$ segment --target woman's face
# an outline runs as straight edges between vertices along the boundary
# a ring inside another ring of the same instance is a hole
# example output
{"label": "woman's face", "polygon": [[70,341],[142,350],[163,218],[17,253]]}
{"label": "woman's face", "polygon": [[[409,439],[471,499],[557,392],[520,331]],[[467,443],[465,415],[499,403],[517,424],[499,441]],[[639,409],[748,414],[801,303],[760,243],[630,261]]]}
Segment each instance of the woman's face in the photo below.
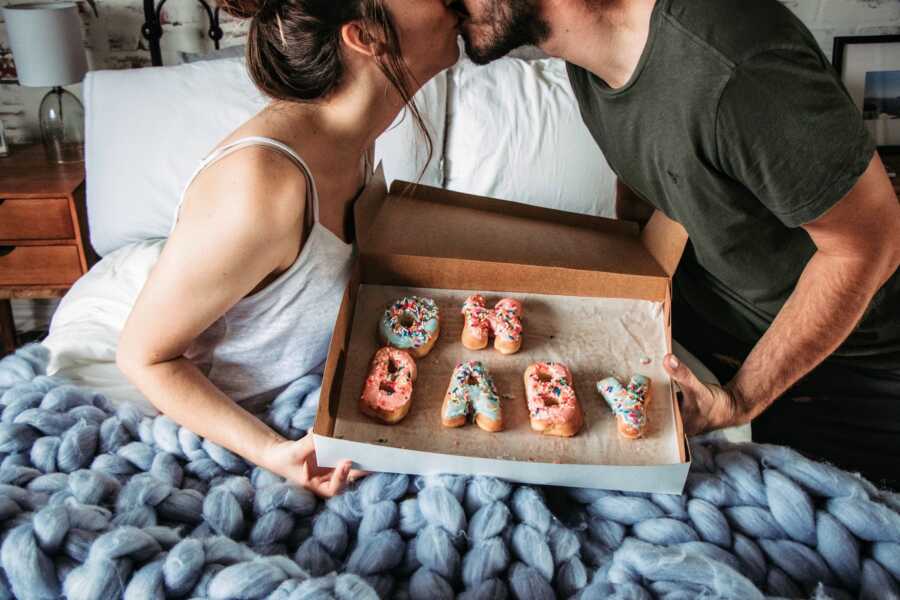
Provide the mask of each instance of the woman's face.
{"label": "woman's face", "polygon": [[384,0],[385,5],[392,18],[399,40],[403,57],[412,74],[419,83],[423,84],[439,73],[457,62],[459,55],[457,40],[459,32],[459,15],[448,8],[447,0]]}

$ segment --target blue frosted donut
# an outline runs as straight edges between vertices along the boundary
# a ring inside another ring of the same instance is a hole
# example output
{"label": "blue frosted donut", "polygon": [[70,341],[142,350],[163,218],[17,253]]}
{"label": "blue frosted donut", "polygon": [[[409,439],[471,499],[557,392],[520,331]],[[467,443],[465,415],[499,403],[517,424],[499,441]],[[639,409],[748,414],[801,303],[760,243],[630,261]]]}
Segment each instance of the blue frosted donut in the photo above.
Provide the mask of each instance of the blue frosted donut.
{"label": "blue frosted donut", "polygon": [[420,348],[431,342],[434,337],[439,333],[439,313],[437,304],[432,299],[415,296],[408,296],[396,300],[384,313],[379,325],[379,332],[382,339],[389,345],[403,350]]}

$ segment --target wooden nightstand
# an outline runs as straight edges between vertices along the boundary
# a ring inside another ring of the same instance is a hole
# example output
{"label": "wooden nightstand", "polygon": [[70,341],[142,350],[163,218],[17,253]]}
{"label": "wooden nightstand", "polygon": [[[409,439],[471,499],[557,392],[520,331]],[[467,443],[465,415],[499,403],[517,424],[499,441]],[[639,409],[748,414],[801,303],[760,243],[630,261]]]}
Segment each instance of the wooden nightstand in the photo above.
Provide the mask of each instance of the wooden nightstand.
{"label": "wooden nightstand", "polygon": [[10,302],[12,298],[59,298],[97,260],[88,242],[84,194],[84,163],[53,164],[47,161],[41,145],[11,147],[10,156],[0,158],[0,335],[0,355],[13,351],[16,337]]}

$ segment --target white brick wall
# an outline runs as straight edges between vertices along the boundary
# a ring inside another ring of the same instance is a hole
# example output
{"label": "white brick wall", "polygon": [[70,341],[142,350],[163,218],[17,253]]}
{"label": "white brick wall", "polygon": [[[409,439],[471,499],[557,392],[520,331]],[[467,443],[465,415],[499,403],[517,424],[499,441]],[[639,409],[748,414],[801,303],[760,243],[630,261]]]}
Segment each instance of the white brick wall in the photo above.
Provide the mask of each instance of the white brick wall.
{"label": "white brick wall", "polygon": [[[97,15],[85,0],[74,0],[78,6],[84,27],[85,45],[89,67],[93,70],[143,67],[151,64],[147,41],[141,36],[141,27],[144,21],[143,6],[141,0],[95,0]],[[205,36],[208,23],[205,12],[196,0],[167,0],[161,15],[164,33],[161,42],[164,64],[178,64],[178,52],[207,52],[213,49],[212,42]],[[8,137],[14,143],[38,140],[37,107],[46,90],[20,87],[16,84],[0,83],[0,119],[4,123]],[[225,35],[221,45],[226,46],[242,43],[248,23],[231,19],[222,14],[222,25]],[[11,61],[5,25],[0,25],[0,63]],[[0,0],[0,6],[18,3],[24,0]],[[80,85],[66,87],[80,97]]]}
{"label": "white brick wall", "polygon": [[[87,54],[91,69],[133,68],[150,64],[146,42],[139,32],[144,19],[140,0],[96,0],[97,16],[84,0],[76,0],[84,23]],[[834,37],[838,35],[864,35],[900,33],[900,0],[780,0],[788,7],[809,27],[827,55],[831,56]],[[206,15],[196,0],[168,0],[162,14],[164,32],[162,45],[164,64],[176,64],[178,51],[201,52],[212,50],[212,43],[205,38]],[[37,139],[36,107],[45,91],[22,88],[17,85],[0,83],[0,115],[11,141],[17,142]],[[246,34],[246,22],[238,22],[223,16],[224,46],[240,44]],[[0,61],[9,60],[5,28],[0,26]],[[79,95],[81,86],[71,86],[72,91]],[[10,4],[12,0],[0,0],[0,5]]]}
{"label": "white brick wall", "polygon": [[[96,0],[98,15],[82,0],[77,0],[85,28],[85,42],[90,68],[95,69],[133,68],[150,64],[146,42],[139,33],[144,18],[140,0]],[[827,56],[831,56],[834,36],[890,34],[900,33],[900,0],[780,0],[788,7],[810,28]],[[162,16],[164,32],[162,40],[163,59],[165,64],[176,64],[178,51],[199,52],[211,50],[213,45],[205,37],[206,15],[196,0],[167,0]],[[0,83],[0,117],[6,128],[9,139],[14,142],[38,139],[36,108],[45,90],[24,88],[17,85]],[[245,35],[246,23],[231,20],[223,15],[224,46],[239,44]],[[41,325],[42,310],[33,315],[27,302],[16,305],[17,319],[21,318],[25,326]],[[9,59],[5,28],[0,26],[0,63]],[[80,86],[70,86],[73,92],[80,94]],[[10,0],[0,0],[0,5],[10,4]]]}
{"label": "white brick wall", "polygon": [[[814,34],[827,55],[831,57],[834,36],[859,35],[880,35],[900,33],[900,0],[782,0],[800,16]],[[805,15],[814,14],[811,19]],[[798,4],[796,9],[790,4]]]}
{"label": "white brick wall", "polygon": [[816,20],[812,25],[828,28],[836,28],[868,26],[895,23],[900,19],[900,3],[896,0],[868,0],[864,1],[832,0],[819,0],[820,4]]}

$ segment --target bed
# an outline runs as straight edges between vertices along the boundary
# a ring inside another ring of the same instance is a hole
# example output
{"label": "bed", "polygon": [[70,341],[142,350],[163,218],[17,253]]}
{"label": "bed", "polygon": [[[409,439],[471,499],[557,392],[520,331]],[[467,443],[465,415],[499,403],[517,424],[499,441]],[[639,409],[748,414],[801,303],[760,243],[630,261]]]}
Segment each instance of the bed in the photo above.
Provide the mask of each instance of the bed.
{"label": "bed", "polygon": [[[523,486],[486,477],[371,475],[326,503],[182,428],[168,418],[141,410],[140,397],[115,371],[115,335],[147,273],[134,273],[130,285],[111,294],[103,275],[125,265],[130,255],[159,252],[181,187],[198,159],[231,129],[263,105],[237,58],[220,58],[151,69],[91,72],[86,80],[88,210],[92,242],[105,266],[77,283],[58,309],[50,338],[0,361],[0,598],[147,598],[180,597],[239,598],[636,598],[889,597],[900,592],[900,498],[852,474],[807,459],[787,448],[738,443],[747,431],[693,441],[693,465],[683,496]],[[416,179],[437,186],[591,214],[611,216],[614,177],[579,120],[561,64],[553,59],[508,58],[481,69],[464,60],[422,88],[419,97],[439,150],[425,163],[409,119],[401,119],[376,143],[388,179]],[[274,401],[262,418],[286,435],[297,437],[312,425],[319,379],[311,375],[294,383]],[[158,7],[145,0],[156,19],[145,28],[158,59]],[[712,377],[698,362],[694,370]],[[494,89],[516,90],[500,97]]]}
{"label": "bed", "polygon": [[[78,282],[56,312],[46,345],[52,349],[50,370],[105,392],[146,404],[134,388],[124,381],[114,364],[116,338],[147,273],[141,269],[112,295],[107,281],[138,255],[152,255],[166,236],[180,192],[197,162],[224,136],[266,103],[249,79],[243,66],[241,46],[201,55],[180,54],[181,64],[159,68],[90,72],[85,79],[87,200],[91,242],[100,257],[112,255],[86,279]],[[429,82],[415,96],[436,148],[430,160],[411,118],[403,113],[375,145],[376,163],[382,163],[388,183],[396,179],[585,214],[613,217],[615,175],[583,125],[562,62],[528,51],[481,68],[465,58]],[[678,345],[675,350],[706,381],[715,381],[715,376]],[[746,428],[732,435],[733,441],[750,439]]]}

